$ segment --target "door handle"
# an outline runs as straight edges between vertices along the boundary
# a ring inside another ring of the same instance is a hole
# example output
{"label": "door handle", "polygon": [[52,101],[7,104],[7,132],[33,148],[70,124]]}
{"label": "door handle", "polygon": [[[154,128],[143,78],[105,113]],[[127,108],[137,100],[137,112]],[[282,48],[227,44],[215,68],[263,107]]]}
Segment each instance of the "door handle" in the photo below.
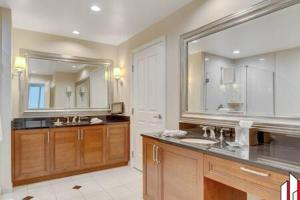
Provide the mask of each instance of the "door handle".
{"label": "door handle", "polygon": [[156,163],[156,156],[155,158],[156,154],[156,145],[153,145],[152,154],[152,158],[155,163]]}
{"label": "door handle", "polygon": [[50,142],[50,131],[48,129],[47,136],[47,141],[49,145]]}
{"label": "door handle", "polygon": [[159,155],[159,148],[160,147],[156,146],[156,157],[155,155],[156,159],[156,163],[159,164],[160,164]]}
{"label": "door handle", "polygon": [[245,172],[260,176],[265,177],[267,177],[271,175],[266,173],[256,171],[254,170],[243,167],[240,167],[240,171],[241,170]]}
{"label": "door handle", "polygon": [[162,118],[161,114],[157,114],[159,115],[152,117],[158,119],[162,119]]}

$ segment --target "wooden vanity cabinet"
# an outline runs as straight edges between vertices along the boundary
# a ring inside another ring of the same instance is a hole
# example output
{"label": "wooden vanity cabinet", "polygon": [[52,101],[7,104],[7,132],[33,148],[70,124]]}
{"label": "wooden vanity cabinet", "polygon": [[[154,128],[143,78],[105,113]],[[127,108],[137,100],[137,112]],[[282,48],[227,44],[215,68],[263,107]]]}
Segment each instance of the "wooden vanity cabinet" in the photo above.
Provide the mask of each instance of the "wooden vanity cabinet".
{"label": "wooden vanity cabinet", "polygon": [[13,135],[13,147],[12,151],[14,156],[12,160],[13,164],[13,179],[17,181],[27,179],[33,178],[39,176],[45,176],[50,174],[50,133],[49,129],[38,129],[34,130],[24,130],[16,131]]}
{"label": "wooden vanity cabinet", "polygon": [[203,200],[203,155],[197,152],[167,144],[161,143],[151,139],[143,138],[143,142],[144,186],[144,200],[180,200],[184,199],[195,200]]}
{"label": "wooden vanity cabinet", "polygon": [[14,186],[35,182],[92,171],[119,166],[127,165],[129,160],[129,123],[119,123],[115,124],[75,127],[68,127],[44,129],[17,130],[13,132],[12,143],[13,182]]}
{"label": "wooden vanity cabinet", "polygon": [[159,194],[159,167],[155,159],[157,145],[157,141],[153,140],[143,137],[143,192],[144,200],[158,200]]}
{"label": "wooden vanity cabinet", "polygon": [[129,160],[129,128],[127,124],[115,124],[117,125],[110,124],[112,125],[107,125],[106,136],[106,161],[108,164],[112,164],[116,163],[125,162]]}

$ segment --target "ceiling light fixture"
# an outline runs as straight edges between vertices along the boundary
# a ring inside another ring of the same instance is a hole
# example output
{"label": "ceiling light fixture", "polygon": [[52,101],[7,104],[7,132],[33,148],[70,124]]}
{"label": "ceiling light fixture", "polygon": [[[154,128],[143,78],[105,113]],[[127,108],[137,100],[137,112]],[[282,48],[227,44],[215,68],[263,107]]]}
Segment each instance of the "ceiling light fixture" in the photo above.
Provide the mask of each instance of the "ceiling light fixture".
{"label": "ceiling light fixture", "polygon": [[258,59],[261,61],[262,61],[266,60],[263,58]]}
{"label": "ceiling light fixture", "polygon": [[90,8],[92,11],[97,12],[101,11],[101,8],[100,7],[96,5],[92,5]]}
{"label": "ceiling light fixture", "polygon": [[235,50],[234,49],[233,54],[240,54],[240,50]]}
{"label": "ceiling light fixture", "polygon": [[75,35],[79,35],[81,33],[79,31],[75,30],[71,32]]}
{"label": "ceiling light fixture", "polygon": [[76,68],[78,66],[73,65],[72,68]]}

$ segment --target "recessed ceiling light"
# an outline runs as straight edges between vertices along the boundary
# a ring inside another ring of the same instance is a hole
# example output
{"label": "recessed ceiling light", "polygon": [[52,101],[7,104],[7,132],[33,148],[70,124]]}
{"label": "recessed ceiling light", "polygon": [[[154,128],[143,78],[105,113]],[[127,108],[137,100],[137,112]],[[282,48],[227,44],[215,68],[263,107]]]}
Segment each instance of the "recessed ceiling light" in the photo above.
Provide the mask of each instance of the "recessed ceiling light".
{"label": "recessed ceiling light", "polygon": [[258,59],[261,61],[262,61],[266,60],[263,58]]}
{"label": "recessed ceiling light", "polygon": [[92,5],[90,8],[92,11],[97,12],[101,11],[101,8],[100,7],[96,5]]}
{"label": "recessed ceiling light", "polygon": [[234,49],[233,54],[240,54],[240,50],[235,50]]}
{"label": "recessed ceiling light", "polygon": [[79,31],[75,30],[71,32],[75,35],[79,35],[81,33]]}

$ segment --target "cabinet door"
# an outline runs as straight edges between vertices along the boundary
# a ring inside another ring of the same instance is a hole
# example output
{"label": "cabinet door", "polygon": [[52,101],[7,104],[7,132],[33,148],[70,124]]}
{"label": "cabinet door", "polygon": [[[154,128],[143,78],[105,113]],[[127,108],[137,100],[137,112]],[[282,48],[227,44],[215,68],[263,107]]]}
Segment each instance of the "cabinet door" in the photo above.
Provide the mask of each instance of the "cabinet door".
{"label": "cabinet door", "polygon": [[104,126],[96,126],[94,127],[87,127],[81,128],[81,145],[80,149],[81,155],[81,168],[85,168],[94,167],[100,166],[104,164],[104,144],[106,133],[106,127]]}
{"label": "cabinet door", "polygon": [[159,200],[180,200],[184,199],[193,200],[202,200],[204,192],[203,191],[203,156],[201,153],[192,151],[182,148],[170,145],[159,143],[158,155],[157,159],[159,163]]}
{"label": "cabinet door", "polygon": [[78,128],[56,128],[51,130],[52,154],[52,169],[54,173],[60,173],[73,171],[79,168],[79,148],[80,136],[80,132]]}
{"label": "cabinet door", "polygon": [[108,125],[107,128],[106,149],[106,160],[108,164],[118,163],[123,162],[128,162],[129,160],[129,141],[128,124],[122,124],[118,125]]}
{"label": "cabinet door", "polygon": [[144,200],[158,200],[159,195],[158,194],[159,190],[158,165],[155,161],[156,144],[155,141],[147,138],[143,137],[143,194]]}
{"label": "cabinet door", "polygon": [[13,158],[14,166],[14,180],[20,180],[27,179],[44,176],[50,174],[50,152],[49,150],[50,134],[48,129],[39,129],[37,130],[29,130],[15,131],[13,139],[13,150],[14,154]]}

